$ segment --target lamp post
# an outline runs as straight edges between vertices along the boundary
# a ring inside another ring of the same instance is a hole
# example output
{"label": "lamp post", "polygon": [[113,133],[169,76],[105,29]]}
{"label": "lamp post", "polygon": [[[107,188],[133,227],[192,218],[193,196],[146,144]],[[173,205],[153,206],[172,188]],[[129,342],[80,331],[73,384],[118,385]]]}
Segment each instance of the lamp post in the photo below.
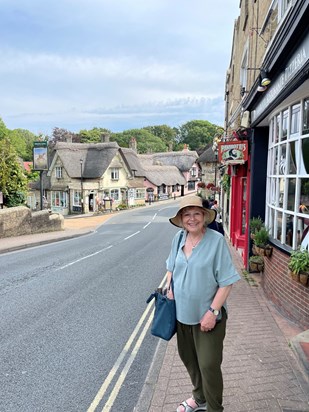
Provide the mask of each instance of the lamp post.
{"label": "lamp post", "polygon": [[80,159],[81,177],[81,211],[82,215],[84,213],[84,209],[83,194],[83,159]]}

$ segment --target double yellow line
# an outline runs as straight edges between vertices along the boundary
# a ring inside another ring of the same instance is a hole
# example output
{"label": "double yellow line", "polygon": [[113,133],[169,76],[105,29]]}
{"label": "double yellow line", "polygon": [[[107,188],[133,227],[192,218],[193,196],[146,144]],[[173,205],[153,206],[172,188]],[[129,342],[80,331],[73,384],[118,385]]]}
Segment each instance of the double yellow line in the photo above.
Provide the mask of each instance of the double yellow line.
{"label": "double yellow line", "polygon": [[[122,385],[137,354],[153,319],[154,307],[154,300],[147,307],[123,349],[109,373],[99,390],[93,401],[86,412],[95,412],[105,394],[113,379],[120,367],[125,357],[129,355],[128,359],[121,372],[115,384],[105,405],[102,410],[102,412],[106,412],[110,411],[120,390]],[[139,332],[140,334],[135,345],[129,354],[129,351]],[[140,333],[140,331],[146,318],[151,310],[152,310],[151,314],[148,319]],[[161,283],[160,288],[165,283],[165,277]]]}

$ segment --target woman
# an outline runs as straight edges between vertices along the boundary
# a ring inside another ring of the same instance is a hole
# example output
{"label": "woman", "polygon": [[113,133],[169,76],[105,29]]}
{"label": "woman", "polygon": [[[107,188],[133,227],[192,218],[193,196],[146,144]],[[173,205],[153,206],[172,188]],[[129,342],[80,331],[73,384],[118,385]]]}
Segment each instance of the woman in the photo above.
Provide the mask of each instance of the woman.
{"label": "woman", "polygon": [[233,264],[228,247],[224,238],[221,234],[207,227],[215,218],[216,214],[214,210],[204,208],[200,196],[188,196],[181,199],[179,210],[174,217],[170,218],[171,223],[183,229],[175,235],[167,262],[167,296],[171,299],[175,298],[177,318],[177,342],[179,354],[190,376],[193,387],[192,397],[181,403],[176,412],[189,412],[198,411],[219,412],[223,411],[222,401],[223,393],[223,382],[221,369],[223,346],[223,342],[225,335],[227,312],[226,301],[232,286],[240,277]]}

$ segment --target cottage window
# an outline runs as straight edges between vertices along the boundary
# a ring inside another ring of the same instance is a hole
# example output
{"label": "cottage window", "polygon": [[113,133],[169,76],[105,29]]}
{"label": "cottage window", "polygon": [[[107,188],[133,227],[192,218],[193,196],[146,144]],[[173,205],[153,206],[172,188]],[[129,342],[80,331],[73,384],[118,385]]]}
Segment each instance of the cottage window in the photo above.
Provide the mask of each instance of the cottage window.
{"label": "cottage window", "polygon": [[119,169],[117,168],[111,168],[111,179],[114,180],[119,180]]}
{"label": "cottage window", "polygon": [[55,175],[57,179],[61,179],[63,177],[62,174],[62,167],[58,166],[56,166],[55,171]]}
{"label": "cottage window", "polygon": [[119,194],[119,189],[112,189],[110,192],[110,196],[113,200],[118,201],[120,197]]}
{"label": "cottage window", "polygon": [[305,246],[309,245],[309,130],[308,126],[309,116],[309,97],[302,101],[285,108],[271,119],[268,155],[267,188],[266,195],[266,226],[270,228],[270,235],[282,244],[295,249],[301,245]]}
{"label": "cottage window", "polygon": [[74,189],[73,200],[73,206],[80,206],[81,208],[81,192],[79,191],[75,191]]}
{"label": "cottage window", "polygon": [[191,190],[189,191],[194,190],[195,190],[195,183],[197,182],[193,181],[188,181],[188,190]]}
{"label": "cottage window", "polygon": [[63,191],[52,191],[52,199],[51,197],[52,203],[52,207],[59,208],[66,208],[67,206],[67,193]]}
{"label": "cottage window", "polygon": [[145,194],[145,189],[136,189],[135,198],[138,199],[145,199],[146,195]]}

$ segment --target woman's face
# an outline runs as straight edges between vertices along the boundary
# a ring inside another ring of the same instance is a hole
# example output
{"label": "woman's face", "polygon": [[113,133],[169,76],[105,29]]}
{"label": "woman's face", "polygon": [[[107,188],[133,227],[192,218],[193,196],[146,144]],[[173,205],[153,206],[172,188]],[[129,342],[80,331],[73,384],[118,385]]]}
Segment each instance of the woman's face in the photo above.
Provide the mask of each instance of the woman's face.
{"label": "woman's face", "polygon": [[204,213],[202,209],[198,207],[193,206],[191,207],[185,207],[181,213],[182,222],[184,229],[185,229],[189,232],[195,233],[199,233],[203,231],[204,225]]}

